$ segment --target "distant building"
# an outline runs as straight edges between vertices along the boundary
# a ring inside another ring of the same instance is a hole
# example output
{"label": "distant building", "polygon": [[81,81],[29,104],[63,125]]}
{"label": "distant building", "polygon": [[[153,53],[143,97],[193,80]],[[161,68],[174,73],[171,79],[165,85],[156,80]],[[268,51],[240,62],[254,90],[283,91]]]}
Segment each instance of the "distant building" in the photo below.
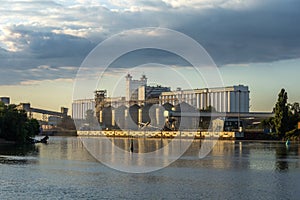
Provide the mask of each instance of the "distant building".
{"label": "distant building", "polygon": [[5,105],[9,105],[10,103],[10,98],[8,97],[0,97],[0,102],[3,102]]}
{"label": "distant building", "polygon": [[109,129],[127,129],[134,130],[139,129],[141,124],[151,122],[151,126],[161,129],[166,127],[170,129],[175,129],[179,127],[184,128],[195,127],[199,123],[199,119],[191,119],[188,117],[181,117],[173,122],[164,120],[164,110],[181,111],[192,113],[212,107],[218,112],[232,112],[249,113],[249,91],[248,86],[241,85],[224,87],[195,89],[184,90],[178,87],[176,91],[171,91],[170,87],[154,86],[147,86],[147,79],[144,74],[139,80],[133,80],[131,75],[127,73],[126,80],[126,97],[107,97],[107,90],[99,90],[95,91],[95,100],[91,99],[73,101],[73,112],[72,117],[75,119],[85,119],[85,114],[87,110],[91,109],[95,111],[95,115],[102,128]]}
{"label": "distant building", "polygon": [[54,126],[54,127],[61,123],[62,122],[62,118],[57,116],[49,116],[48,119],[48,125]]}
{"label": "distant building", "polygon": [[93,99],[82,99],[78,100],[74,100],[72,104],[72,118],[75,120],[80,120],[85,119],[87,109],[88,110],[95,110],[95,100]]}
{"label": "distant building", "polygon": [[[157,104],[159,99],[159,98],[162,93],[165,92],[169,92],[171,91],[170,87],[154,86],[149,86],[143,85],[145,86],[140,86],[138,89],[138,98],[139,102],[141,102],[149,100],[157,100]],[[154,101],[153,102],[154,104]]]}
{"label": "distant building", "polygon": [[118,107],[124,105],[126,105],[126,102],[125,97],[107,97],[106,100],[107,103],[113,107]]}
{"label": "distant building", "polygon": [[249,112],[249,91],[248,86],[238,85],[239,86],[234,86],[215,88],[194,89],[188,90],[182,90],[179,88],[175,91],[167,92],[163,92],[160,97],[161,104],[170,103],[175,105],[181,102],[185,102],[193,106],[198,109],[205,109],[210,106],[216,109],[217,112]]}
{"label": "distant building", "polygon": [[137,101],[138,99],[138,88],[141,86],[146,86],[147,84],[147,79],[145,75],[141,75],[143,76],[139,79],[141,80],[133,80],[131,75],[129,74],[127,74],[126,79],[126,93],[125,100],[129,102],[130,101]]}

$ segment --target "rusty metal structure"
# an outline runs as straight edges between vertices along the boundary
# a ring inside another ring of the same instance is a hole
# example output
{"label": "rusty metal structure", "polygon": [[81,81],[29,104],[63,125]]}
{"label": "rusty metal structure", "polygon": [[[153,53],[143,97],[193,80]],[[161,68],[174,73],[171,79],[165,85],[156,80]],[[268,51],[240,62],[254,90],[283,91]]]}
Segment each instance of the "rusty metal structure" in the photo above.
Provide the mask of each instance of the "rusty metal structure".
{"label": "rusty metal structure", "polygon": [[100,111],[103,110],[104,107],[107,106],[108,102],[106,101],[107,95],[107,90],[97,90],[93,93],[95,93],[95,106],[96,116],[99,122],[100,118]]}

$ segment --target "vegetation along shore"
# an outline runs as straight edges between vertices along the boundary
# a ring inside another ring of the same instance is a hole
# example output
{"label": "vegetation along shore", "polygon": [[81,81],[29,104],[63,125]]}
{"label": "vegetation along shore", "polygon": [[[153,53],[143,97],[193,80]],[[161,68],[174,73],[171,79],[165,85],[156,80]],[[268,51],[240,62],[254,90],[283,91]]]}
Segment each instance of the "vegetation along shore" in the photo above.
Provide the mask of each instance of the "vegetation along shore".
{"label": "vegetation along shore", "polygon": [[22,110],[17,110],[16,105],[10,104],[12,105],[6,105],[2,102],[0,102],[0,143],[8,143],[13,142],[18,143],[22,143],[26,142],[27,138],[32,137],[38,134],[40,130],[39,127],[40,127],[38,122],[36,119],[32,119],[28,118],[26,112]]}

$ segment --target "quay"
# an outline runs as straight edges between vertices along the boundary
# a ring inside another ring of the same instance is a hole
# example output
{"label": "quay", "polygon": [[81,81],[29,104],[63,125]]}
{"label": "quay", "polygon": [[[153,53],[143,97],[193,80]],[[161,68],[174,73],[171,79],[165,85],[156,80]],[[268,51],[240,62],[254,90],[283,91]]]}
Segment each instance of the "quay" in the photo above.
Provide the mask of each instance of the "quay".
{"label": "quay", "polygon": [[105,131],[77,131],[77,136],[86,136],[119,137],[139,137],[160,138],[168,138],[172,139],[172,138],[201,139],[207,138],[226,139],[239,139],[244,138],[244,133],[242,132],[212,132],[204,131],[206,132],[198,131],[116,131],[109,131],[103,130]]}

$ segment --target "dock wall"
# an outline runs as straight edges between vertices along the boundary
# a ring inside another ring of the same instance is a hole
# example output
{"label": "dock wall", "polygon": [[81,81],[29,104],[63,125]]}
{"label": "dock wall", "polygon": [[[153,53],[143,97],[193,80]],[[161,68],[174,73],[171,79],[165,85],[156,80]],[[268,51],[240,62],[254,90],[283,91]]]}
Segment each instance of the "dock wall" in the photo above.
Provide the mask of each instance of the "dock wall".
{"label": "dock wall", "polygon": [[243,133],[235,132],[210,132],[190,131],[77,131],[77,135],[80,136],[96,136],[117,137],[139,137],[160,138],[205,138],[209,137],[209,138],[213,137],[218,138],[228,139],[243,138],[244,134]]}

